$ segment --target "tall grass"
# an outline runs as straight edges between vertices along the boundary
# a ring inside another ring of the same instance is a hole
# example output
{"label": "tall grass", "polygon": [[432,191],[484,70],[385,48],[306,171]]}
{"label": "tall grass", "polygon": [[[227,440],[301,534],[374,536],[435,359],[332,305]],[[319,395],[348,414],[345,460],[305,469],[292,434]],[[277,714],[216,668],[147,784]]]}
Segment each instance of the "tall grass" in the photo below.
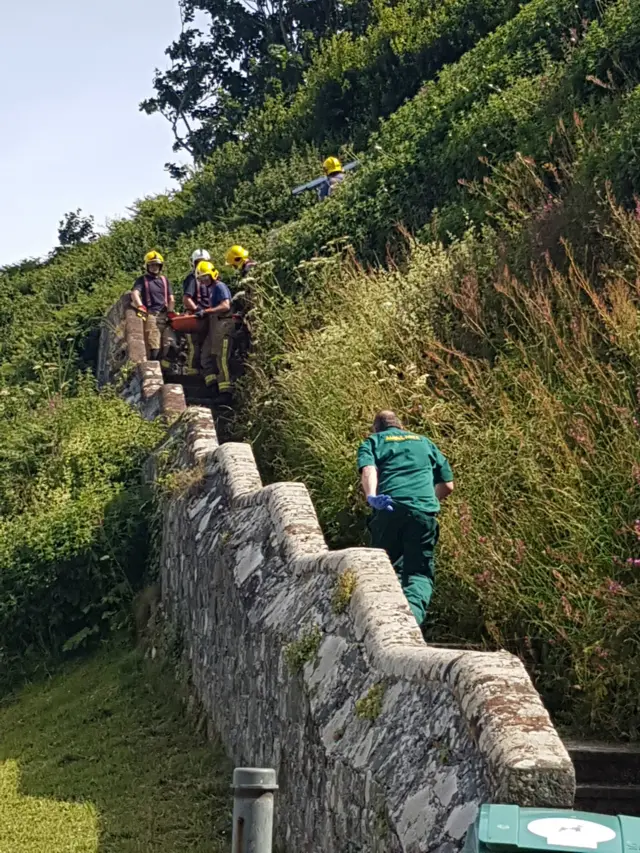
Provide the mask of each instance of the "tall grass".
{"label": "tall grass", "polygon": [[556,719],[573,727],[634,737],[640,725],[636,682],[640,674],[637,619],[640,557],[640,458],[637,376],[640,365],[640,281],[628,273],[640,264],[640,222],[614,206],[608,213],[608,239],[616,243],[620,265],[608,271],[597,290],[566,248],[566,274],[549,264],[525,279],[516,278],[500,258],[505,249],[487,231],[482,239],[472,234],[448,247],[415,244],[408,269],[370,272],[339,256],[305,267],[310,290],[304,303],[275,302],[265,284],[258,314],[261,348],[252,373],[248,405],[250,429],[259,457],[271,460],[268,475],[303,479],[312,490],[324,527],[334,544],[363,542],[364,505],[358,495],[355,450],[378,407],[396,408],[408,426],[431,436],[451,459],[458,486],[444,513],[436,596],[429,626],[434,637],[478,641],[479,635],[491,647],[507,647],[524,658]]}

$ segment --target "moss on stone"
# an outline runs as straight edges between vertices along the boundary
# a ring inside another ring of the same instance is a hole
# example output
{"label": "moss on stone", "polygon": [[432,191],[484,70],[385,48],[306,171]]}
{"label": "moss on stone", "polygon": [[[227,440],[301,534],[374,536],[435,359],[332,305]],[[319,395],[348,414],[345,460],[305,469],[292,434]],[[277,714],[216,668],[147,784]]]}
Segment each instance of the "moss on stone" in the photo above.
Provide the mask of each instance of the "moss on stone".
{"label": "moss on stone", "polygon": [[387,688],[383,682],[379,682],[370,688],[366,696],[359,699],[356,703],[356,715],[361,718],[375,721],[381,713],[384,696]]}
{"label": "moss on stone", "polygon": [[202,492],[204,484],[205,474],[204,464],[201,462],[193,466],[186,468],[180,468],[165,475],[159,483],[165,495],[173,497],[181,496],[190,493],[194,496]]}
{"label": "moss on stone", "polygon": [[349,604],[357,585],[357,577],[354,571],[350,570],[346,570],[338,576],[332,596],[332,609],[335,614],[339,615],[345,612]]}
{"label": "moss on stone", "polygon": [[301,635],[299,639],[287,645],[284,650],[285,660],[290,671],[293,674],[301,672],[305,664],[316,658],[322,637],[322,632],[319,625],[315,624]]}

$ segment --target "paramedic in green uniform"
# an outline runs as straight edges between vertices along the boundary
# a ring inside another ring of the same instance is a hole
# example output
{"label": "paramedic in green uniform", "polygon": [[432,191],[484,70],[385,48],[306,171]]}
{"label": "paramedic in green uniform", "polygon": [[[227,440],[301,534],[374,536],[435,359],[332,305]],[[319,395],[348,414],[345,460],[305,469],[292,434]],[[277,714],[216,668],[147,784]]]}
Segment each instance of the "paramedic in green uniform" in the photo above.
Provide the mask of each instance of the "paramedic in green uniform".
{"label": "paramedic in green uniform", "polygon": [[386,551],[395,569],[411,610],[419,625],[423,625],[432,593],[434,580],[434,552],[439,536],[438,515],[441,501],[453,492],[453,474],[448,461],[438,448],[427,438],[405,430],[397,416],[392,411],[381,411],[375,417],[372,434],[361,443],[356,457],[363,490],[368,503],[375,510],[369,524],[373,546]]}

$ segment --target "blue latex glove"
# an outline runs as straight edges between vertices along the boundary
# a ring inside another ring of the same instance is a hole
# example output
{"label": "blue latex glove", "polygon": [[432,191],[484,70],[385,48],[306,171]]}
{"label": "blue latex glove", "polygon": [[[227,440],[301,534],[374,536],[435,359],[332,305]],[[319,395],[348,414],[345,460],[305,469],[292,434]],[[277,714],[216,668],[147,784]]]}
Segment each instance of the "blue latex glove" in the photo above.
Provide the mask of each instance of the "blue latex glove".
{"label": "blue latex glove", "polygon": [[384,495],[377,495],[375,496],[371,495],[367,497],[367,502],[373,509],[381,511],[393,511],[392,501],[391,497]]}
{"label": "blue latex glove", "polygon": [[199,319],[203,318],[205,313],[204,308],[200,307],[194,312],[195,317]]}

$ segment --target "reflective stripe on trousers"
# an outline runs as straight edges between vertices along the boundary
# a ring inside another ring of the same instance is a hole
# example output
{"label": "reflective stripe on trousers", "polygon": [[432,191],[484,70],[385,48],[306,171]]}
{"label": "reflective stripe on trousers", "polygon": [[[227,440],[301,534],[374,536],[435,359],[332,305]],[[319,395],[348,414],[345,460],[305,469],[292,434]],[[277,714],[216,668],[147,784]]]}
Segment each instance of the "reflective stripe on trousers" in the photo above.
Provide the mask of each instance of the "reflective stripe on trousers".
{"label": "reflective stripe on trousers", "polygon": [[235,321],[232,316],[220,318],[215,315],[210,318],[208,334],[203,346],[201,361],[206,384],[211,385],[218,381],[219,391],[227,391],[231,388],[230,361],[233,334],[235,330]]}

